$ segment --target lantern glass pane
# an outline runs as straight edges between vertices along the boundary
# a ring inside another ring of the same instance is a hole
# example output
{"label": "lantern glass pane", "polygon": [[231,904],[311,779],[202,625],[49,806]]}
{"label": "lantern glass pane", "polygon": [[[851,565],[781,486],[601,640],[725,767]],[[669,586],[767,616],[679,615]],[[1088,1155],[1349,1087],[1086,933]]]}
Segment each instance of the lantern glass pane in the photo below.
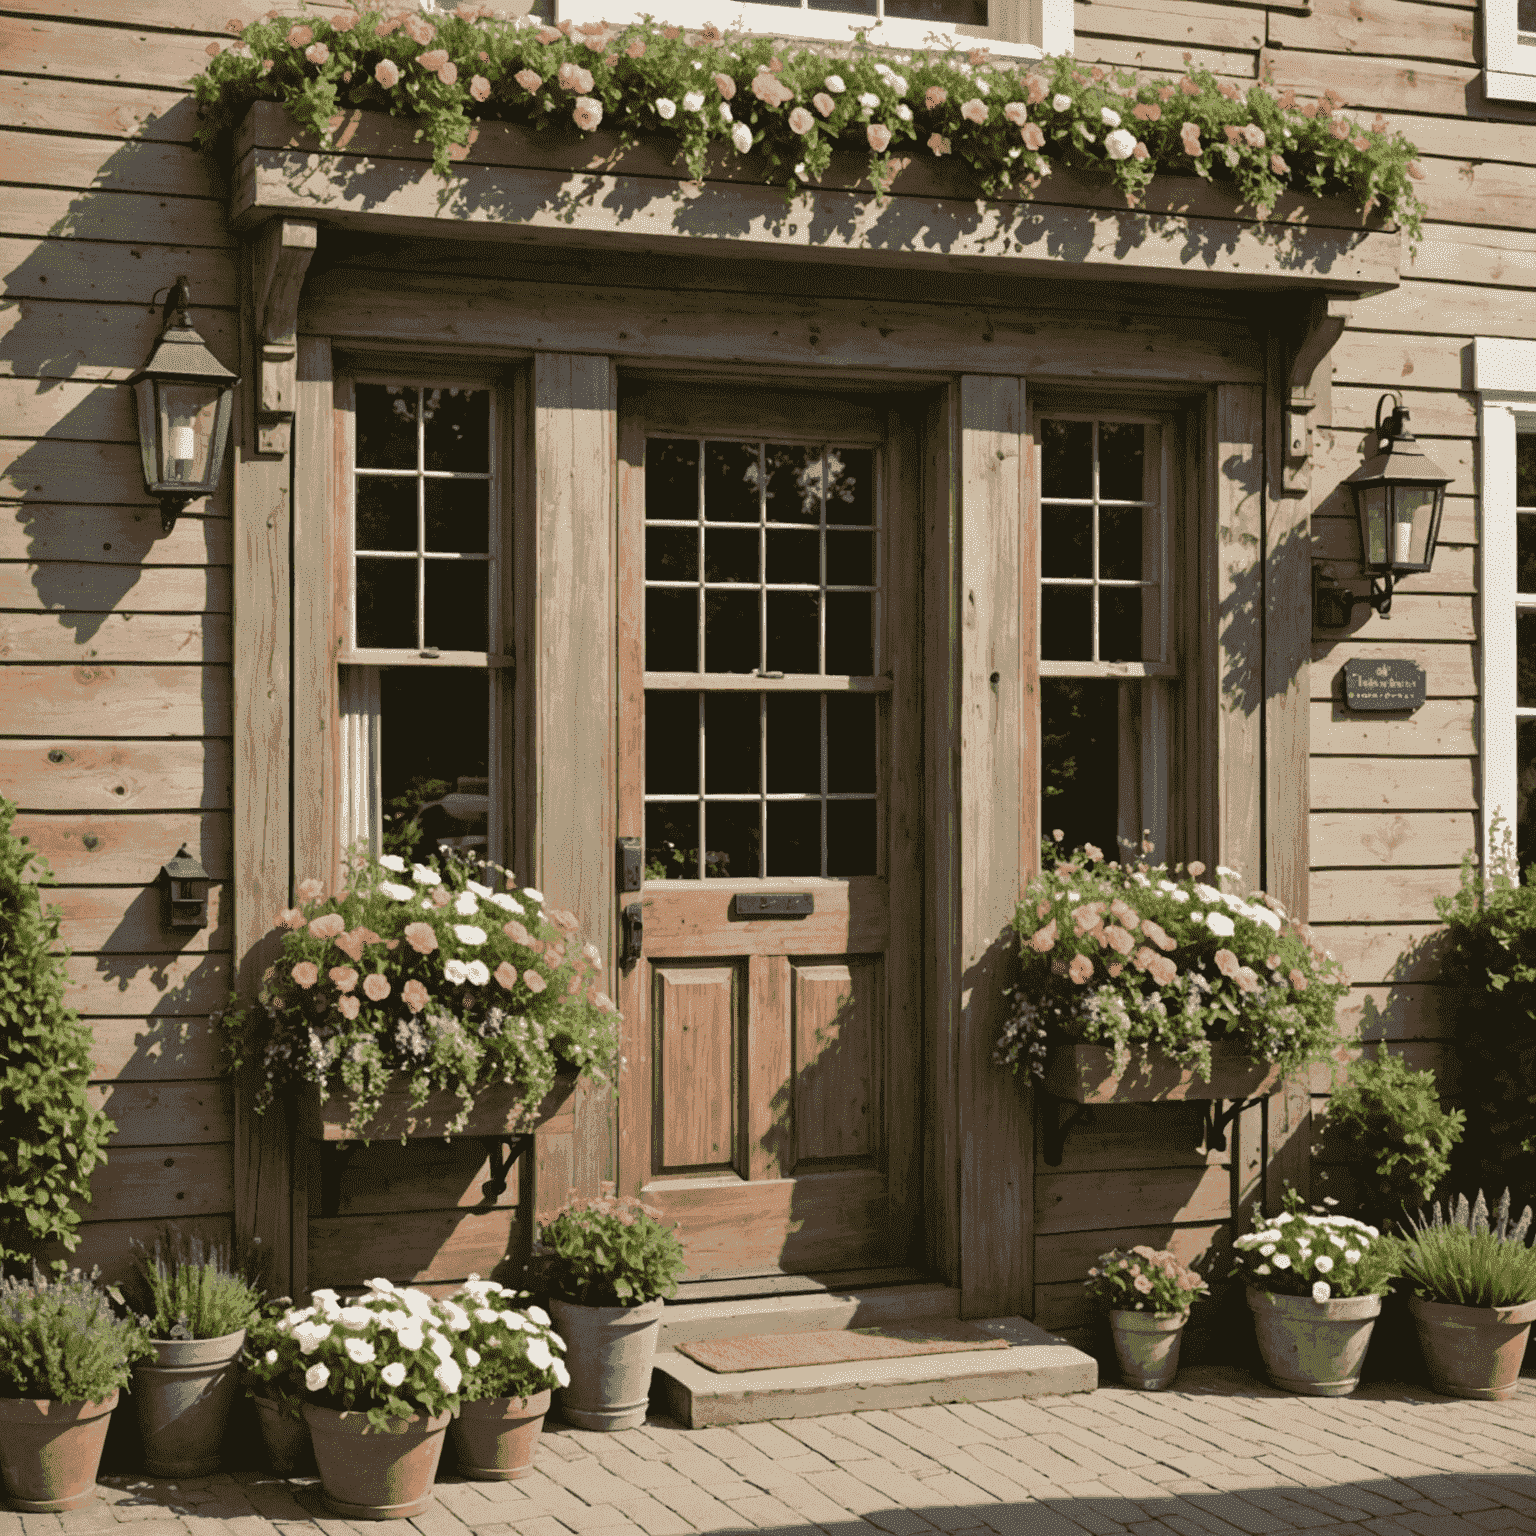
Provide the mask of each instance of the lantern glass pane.
{"label": "lantern glass pane", "polygon": [[1392,564],[1397,565],[1428,566],[1428,542],[1433,521],[1437,491],[1431,486],[1399,485],[1394,488]]}
{"label": "lantern glass pane", "polygon": [[146,377],[134,385],[138,419],[138,434],[141,450],[143,472],[146,488],[154,485],[159,479],[159,463],[157,421],[155,401],[155,380]]}
{"label": "lantern glass pane", "polygon": [[158,388],[157,412],[161,453],[161,483],[196,488],[206,485],[216,434],[220,388],[215,384],[160,381]]}
{"label": "lantern glass pane", "polygon": [[1387,494],[1384,485],[1357,488],[1363,550],[1367,566],[1384,566],[1389,557],[1387,519]]}

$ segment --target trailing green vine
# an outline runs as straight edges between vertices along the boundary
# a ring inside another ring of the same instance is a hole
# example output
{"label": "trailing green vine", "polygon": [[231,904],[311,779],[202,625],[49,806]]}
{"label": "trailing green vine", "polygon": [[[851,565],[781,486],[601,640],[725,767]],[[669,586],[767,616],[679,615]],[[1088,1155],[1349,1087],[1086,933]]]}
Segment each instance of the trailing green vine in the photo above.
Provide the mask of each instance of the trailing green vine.
{"label": "trailing green vine", "polygon": [[500,120],[582,136],[605,124],[628,140],[660,134],[673,138],[690,176],[702,180],[711,148],[727,145],[740,156],[760,155],[791,196],[827,173],[835,145],[868,150],[870,180],[880,194],[910,156],[954,157],[972,166],[986,195],[1033,190],[1057,166],[1103,173],[1136,207],[1158,173],[1193,174],[1230,186],[1264,217],[1286,190],[1349,197],[1362,212],[1387,212],[1416,240],[1425,208],[1413,189],[1416,148],[1378,116],[1367,127],[1341,113],[1339,96],[1303,102],[1262,82],[1245,90],[1200,68],[1170,80],[1055,56],[1037,61],[994,59],[983,49],[918,50],[902,56],[872,46],[862,32],[848,45],[793,44],[704,28],[693,35],[647,17],[631,25],[544,23],[535,17],[504,18],[476,3],[448,12],[359,10],[321,15],[275,15],[243,27],[231,45],[209,44],[211,62],[193,84],[203,121],[198,138],[209,149],[222,141],[252,101],[274,100],[327,145],[341,113],[370,108],[415,122],[443,178],[470,139],[472,119]]}

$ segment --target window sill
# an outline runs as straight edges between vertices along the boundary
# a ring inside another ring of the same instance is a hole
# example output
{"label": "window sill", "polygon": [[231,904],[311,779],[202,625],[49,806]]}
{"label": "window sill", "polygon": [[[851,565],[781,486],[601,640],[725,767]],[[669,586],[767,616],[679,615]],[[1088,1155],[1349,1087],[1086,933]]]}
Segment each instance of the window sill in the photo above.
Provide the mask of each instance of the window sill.
{"label": "window sill", "polygon": [[1484,72],[1484,94],[1489,101],[1510,101],[1526,103],[1536,103],[1536,74],[1503,72],[1489,69]]}
{"label": "window sill", "polygon": [[880,202],[863,178],[868,158],[853,150],[839,152],[821,187],[786,204],[782,188],[758,181],[764,162],[720,154],[702,185],[686,182],[658,139],[622,150],[616,135],[569,136],[501,123],[480,123],[450,185],[433,175],[428,147],[413,140],[413,125],[378,113],[355,113],[339,125],[332,150],[323,151],[275,103],[255,102],[236,132],[231,224],[244,233],[277,216],[405,235],[464,234],[512,241],[686,249],[716,257],[732,254],[1036,276],[1110,277],[1125,281],[1368,295],[1399,285],[1400,237],[1395,227],[1332,199],[1288,195],[1260,225],[1229,190],[1192,177],[1159,179],[1142,208],[1127,209],[1112,185],[1058,170],[1034,196],[984,201],[967,166],[918,154],[893,180],[891,196]]}

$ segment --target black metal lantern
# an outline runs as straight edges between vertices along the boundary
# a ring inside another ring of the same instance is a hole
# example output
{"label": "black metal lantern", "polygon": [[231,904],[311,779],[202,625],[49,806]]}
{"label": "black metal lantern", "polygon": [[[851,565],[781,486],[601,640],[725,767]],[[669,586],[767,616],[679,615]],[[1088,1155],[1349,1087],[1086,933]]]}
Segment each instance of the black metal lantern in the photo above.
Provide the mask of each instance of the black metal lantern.
{"label": "black metal lantern", "polygon": [[[1370,598],[1361,600],[1337,588],[1328,596],[1344,610],[1336,625],[1346,625],[1354,602],[1367,601],[1384,617],[1389,616],[1394,582],[1403,575],[1430,571],[1437,541],[1446,487],[1452,478],[1424,453],[1409,428],[1409,412],[1392,393],[1381,396],[1376,411],[1377,452],[1345,482],[1353,494],[1361,532],[1363,565],[1372,582]],[[1383,426],[1382,411],[1389,400],[1395,407]]]}
{"label": "black metal lantern", "polygon": [[188,501],[216,493],[229,435],[234,387],[239,379],[213,356],[189,320],[190,290],[186,276],[179,276],[172,287],[163,309],[161,334],[145,363],[128,381],[134,390],[146,493],[160,501],[163,531],[169,532]]}
{"label": "black metal lantern", "polygon": [[169,928],[202,929],[208,925],[208,901],[211,879],[199,860],[191,854],[187,844],[183,843],[174,858],[161,868],[161,878],[164,922]]}

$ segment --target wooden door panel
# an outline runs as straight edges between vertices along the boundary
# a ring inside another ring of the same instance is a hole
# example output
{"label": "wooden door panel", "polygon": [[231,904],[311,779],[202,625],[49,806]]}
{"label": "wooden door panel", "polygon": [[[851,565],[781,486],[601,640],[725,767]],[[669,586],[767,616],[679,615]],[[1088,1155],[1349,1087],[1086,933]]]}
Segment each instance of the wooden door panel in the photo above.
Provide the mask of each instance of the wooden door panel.
{"label": "wooden door panel", "polygon": [[807,1161],[868,1157],[876,1150],[873,1075],[880,1011],[880,965],[874,957],[862,957],[848,962],[793,965],[794,1118],[797,1173],[804,1172]]}
{"label": "wooden door panel", "polygon": [[[847,952],[872,953],[886,949],[890,936],[888,879],[867,875],[836,882],[812,878],[713,883],[706,886],[672,889],[650,885],[645,904],[645,947],[648,954],[672,957],[731,955],[829,955]],[[734,909],[737,887],[755,892],[810,891],[815,911],[805,918],[740,918]]]}
{"label": "wooden door panel", "polygon": [[674,966],[663,963],[654,967],[653,1017],[660,1070],[658,1094],[660,1136],[659,1171],[711,1168],[730,1169],[734,1160],[736,970],[734,966]]}

